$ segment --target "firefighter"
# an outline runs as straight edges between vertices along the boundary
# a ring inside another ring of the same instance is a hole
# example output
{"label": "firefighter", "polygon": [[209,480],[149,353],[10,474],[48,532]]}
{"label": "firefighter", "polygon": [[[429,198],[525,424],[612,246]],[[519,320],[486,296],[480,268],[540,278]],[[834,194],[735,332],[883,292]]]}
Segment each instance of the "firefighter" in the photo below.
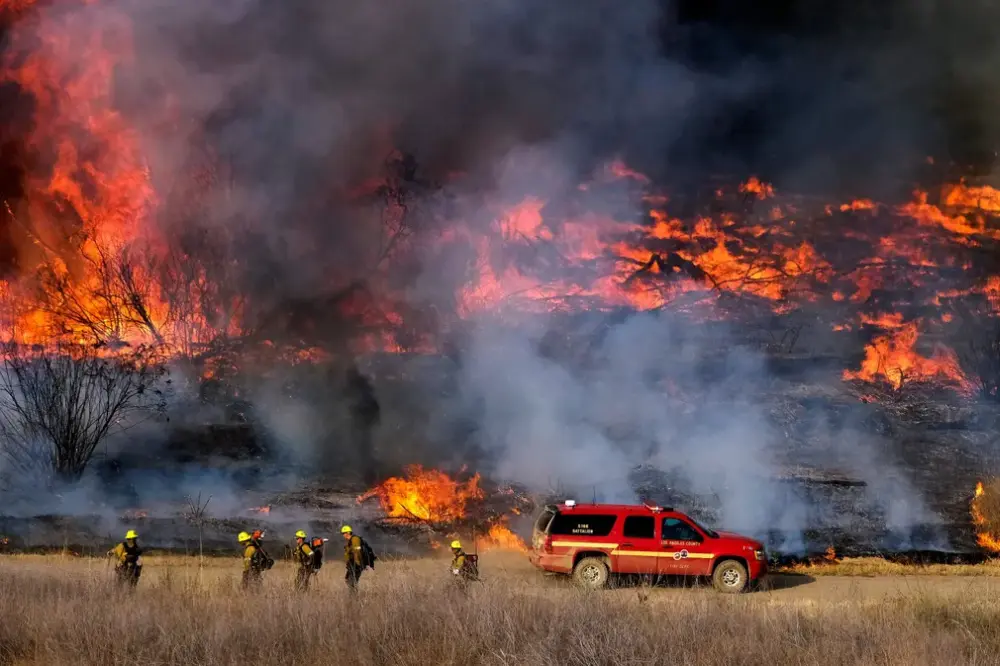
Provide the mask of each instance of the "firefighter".
{"label": "firefighter", "polygon": [[238,540],[243,550],[243,561],[242,586],[244,590],[258,590],[262,583],[263,572],[267,567],[267,557],[259,547],[253,543],[251,535],[246,532],[241,532],[238,536]]}
{"label": "firefighter", "polygon": [[341,532],[345,539],[344,558],[346,566],[346,570],[345,579],[349,588],[352,592],[356,590],[359,579],[366,565],[362,545],[363,540],[359,536],[353,535],[352,529],[349,525],[345,525],[341,528]]}
{"label": "firefighter", "polygon": [[295,589],[299,591],[307,591],[309,584],[310,577],[315,573],[315,554],[312,548],[307,542],[307,535],[305,531],[300,530],[295,533],[296,541],[296,545],[294,551],[294,558],[297,566],[294,584]]}
{"label": "firefighter", "polygon": [[116,557],[117,562],[115,568],[115,573],[119,584],[124,587],[135,588],[141,575],[142,563],[141,557],[142,551],[138,544],[138,535],[135,530],[128,530],[124,541],[116,545],[107,555]]}
{"label": "firefighter", "polygon": [[455,540],[451,542],[451,548],[453,555],[453,559],[451,565],[451,572],[455,580],[461,583],[466,583],[475,581],[478,577],[478,573],[474,556],[470,556],[465,553],[459,540]]}

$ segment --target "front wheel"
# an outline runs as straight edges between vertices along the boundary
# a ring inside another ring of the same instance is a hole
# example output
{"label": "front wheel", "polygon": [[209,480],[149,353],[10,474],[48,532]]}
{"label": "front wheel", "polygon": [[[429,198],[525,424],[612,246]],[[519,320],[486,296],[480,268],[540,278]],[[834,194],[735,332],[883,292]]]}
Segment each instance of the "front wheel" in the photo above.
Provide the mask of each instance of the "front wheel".
{"label": "front wheel", "polygon": [[720,592],[733,594],[740,593],[746,590],[748,585],[748,574],[745,566],[736,560],[725,560],[718,565],[713,573],[712,579],[714,588]]}
{"label": "front wheel", "polygon": [[604,561],[599,558],[593,557],[580,559],[573,571],[573,578],[577,585],[589,589],[599,589],[605,587],[607,583],[609,575],[608,568]]}

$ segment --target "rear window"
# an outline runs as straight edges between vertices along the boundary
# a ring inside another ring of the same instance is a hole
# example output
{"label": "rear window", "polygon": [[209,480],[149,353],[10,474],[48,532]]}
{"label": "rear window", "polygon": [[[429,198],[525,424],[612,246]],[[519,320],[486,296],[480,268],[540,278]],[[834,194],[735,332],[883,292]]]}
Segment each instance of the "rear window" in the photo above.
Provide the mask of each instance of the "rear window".
{"label": "rear window", "polygon": [[556,515],[554,511],[550,510],[545,510],[539,517],[536,522],[534,528],[536,530],[545,533],[553,517]]}
{"label": "rear window", "polygon": [[603,536],[607,536],[614,527],[617,517],[613,515],[599,515],[569,514],[559,513],[552,519],[549,534],[558,535]]}

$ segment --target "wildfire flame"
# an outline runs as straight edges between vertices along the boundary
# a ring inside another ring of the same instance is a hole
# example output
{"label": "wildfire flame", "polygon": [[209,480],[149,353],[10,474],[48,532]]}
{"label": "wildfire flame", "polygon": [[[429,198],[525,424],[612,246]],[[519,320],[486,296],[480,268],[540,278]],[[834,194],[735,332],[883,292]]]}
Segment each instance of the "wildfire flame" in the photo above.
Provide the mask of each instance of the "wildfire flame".
{"label": "wildfire flame", "polygon": [[271,505],[264,505],[266,506],[254,507],[248,509],[249,513],[262,514],[269,514],[271,511]]}
{"label": "wildfire flame", "polygon": [[996,481],[990,484],[990,491],[987,492],[982,481],[978,481],[976,485],[973,498],[970,504],[970,512],[974,526],[976,530],[977,541],[980,546],[994,552],[1000,552],[1000,523],[996,520],[1000,517],[998,513],[1000,496],[996,492],[1000,484]]}
{"label": "wildfire flame", "polygon": [[[1000,189],[963,182],[943,184],[939,190],[914,192],[910,201],[882,203],[866,199],[830,203],[787,194],[756,177],[705,190],[716,199],[697,212],[677,213],[676,194],[619,160],[613,160],[580,183],[566,201],[550,202],[530,193],[519,201],[484,201],[476,223],[438,211],[417,242],[415,233],[387,244],[404,257],[396,263],[389,257],[372,270],[370,304],[346,298],[337,306],[358,328],[351,351],[437,353],[442,333],[487,310],[624,309],[643,311],[672,307],[707,318],[724,318],[729,304],[751,301],[780,315],[810,303],[827,302],[856,307],[880,291],[931,285],[939,268],[968,274],[954,249],[987,248],[983,243],[1000,241]],[[0,12],[12,22],[1,79],[31,98],[34,116],[23,145],[30,157],[19,201],[4,202],[0,214],[12,231],[19,273],[0,278],[0,336],[33,346],[60,342],[154,344],[169,354],[198,357],[204,379],[220,377],[222,362],[194,352],[222,348],[255,328],[245,294],[229,293],[224,273],[211,273],[216,260],[198,260],[196,252],[159,233],[155,220],[167,215],[172,192],[159,191],[141,131],[119,107],[115,87],[118,72],[136,63],[131,25],[124,10],[104,6],[97,26],[83,23],[90,0],[76,11],[54,12],[32,0],[0,0]],[[843,379],[887,383],[897,390],[910,381],[936,381],[966,391],[970,385],[951,350],[939,344],[929,357],[916,351],[923,321],[896,312],[860,321],[881,331],[867,347],[861,367],[844,371]],[[426,265],[460,251],[469,272],[445,313],[435,308],[434,323],[423,329],[412,321],[394,266],[410,267],[414,246]],[[332,353],[304,341],[271,342],[260,338],[239,353],[275,363],[323,363]],[[1000,313],[1000,276],[986,276],[930,299],[982,297],[991,316]],[[220,186],[225,163],[210,154],[179,188],[195,192]],[[369,174],[342,188],[348,202],[385,190],[394,175]],[[602,190],[630,200],[629,214],[615,216],[590,203]],[[425,519],[439,510],[422,505],[423,499],[404,499],[394,505]],[[407,206],[389,201],[381,223],[398,228]],[[841,255],[836,244],[845,239],[862,246],[865,256]],[[836,331],[855,331],[858,313],[831,325]],[[934,320],[953,322],[951,313],[939,313]]]}
{"label": "wildfire flame", "polygon": [[425,470],[421,465],[412,465],[405,468],[406,478],[393,477],[356,498],[359,503],[376,496],[388,517],[406,520],[420,520],[432,522],[452,522],[466,517],[466,506],[470,501],[482,499],[485,495],[479,485],[480,477],[478,473],[465,482],[456,481],[440,470]]}
{"label": "wildfire flame", "polygon": [[931,380],[936,379],[955,384],[965,391],[971,390],[971,386],[961,369],[953,351],[940,345],[930,358],[919,355],[915,350],[918,338],[918,322],[902,323],[902,315],[880,319],[880,326],[892,329],[874,338],[865,348],[865,357],[859,370],[855,371],[845,370],[842,377],[846,380],[859,380],[867,382],[885,381],[895,389],[900,389],[906,382]]}
{"label": "wildfire flame", "polygon": [[[393,477],[356,498],[359,503],[377,497],[383,510],[390,519],[407,522],[420,520],[435,523],[447,523],[468,518],[467,505],[472,502],[484,499],[486,495],[480,485],[480,474],[476,474],[464,482],[454,479],[442,471],[422,468],[419,464],[405,468],[405,478]],[[500,549],[526,552],[526,547],[522,539],[512,532],[505,516],[493,519],[485,535],[479,535],[475,541],[485,549]],[[434,549],[442,548],[442,543],[435,540],[430,543]]]}
{"label": "wildfire flame", "polygon": [[511,531],[504,521],[491,526],[483,541],[483,547],[487,550],[493,549],[506,550],[511,550],[521,552],[528,552],[527,547],[523,540]]}

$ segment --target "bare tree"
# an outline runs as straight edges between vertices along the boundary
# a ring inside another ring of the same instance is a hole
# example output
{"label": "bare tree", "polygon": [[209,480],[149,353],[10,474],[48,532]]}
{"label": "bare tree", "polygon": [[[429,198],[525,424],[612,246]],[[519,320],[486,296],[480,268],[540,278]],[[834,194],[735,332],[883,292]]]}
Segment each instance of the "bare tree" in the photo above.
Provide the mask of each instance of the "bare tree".
{"label": "bare tree", "polygon": [[25,472],[47,472],[69,481],[80,478],[98,447],[113,432],[134,424],[151,413],[165,410],[164,394],[156,385],[166,371],[147,348],[140,348],[115,356],[101,356],[93,346],[58,347],[51,350],[30,349],[12,344],[4,347],[0,373],[0,450],[15,469]]}

